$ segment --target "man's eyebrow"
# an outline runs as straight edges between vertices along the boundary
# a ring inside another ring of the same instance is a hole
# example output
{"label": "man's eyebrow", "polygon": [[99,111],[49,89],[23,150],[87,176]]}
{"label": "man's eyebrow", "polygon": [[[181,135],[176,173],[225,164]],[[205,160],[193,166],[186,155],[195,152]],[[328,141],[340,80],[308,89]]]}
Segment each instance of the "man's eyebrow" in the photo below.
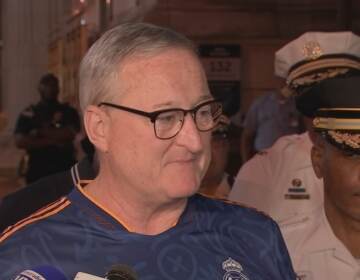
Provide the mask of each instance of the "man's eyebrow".
{"label": "man's eyebrow", "polygon": [[[169,107],[172,106],[177,107],[179,106],[175,106],[173,102],[171,101],[166,101],[168,102],[159,103],[154,105],[153,107],[154,109],[159,108],[165,107],[165,106]],[[215,99],[209,94],[205,94],[201,96],[193,106],[195,106],[200,103],[204,101]]]}
{"label": "man's eyebrow", "polygon": [[211,100],[215,98],[211,95],[209,94],[205,94],[201,96],[198,101],[197,104],[203,101]]}
{"label": "man's eyebrow", "polygon": [[154,107],[153,105],[154,109],[163,107],[168,106],[170,106],[174,103],[170,101],[166,102],[160,103],[154,105]]}

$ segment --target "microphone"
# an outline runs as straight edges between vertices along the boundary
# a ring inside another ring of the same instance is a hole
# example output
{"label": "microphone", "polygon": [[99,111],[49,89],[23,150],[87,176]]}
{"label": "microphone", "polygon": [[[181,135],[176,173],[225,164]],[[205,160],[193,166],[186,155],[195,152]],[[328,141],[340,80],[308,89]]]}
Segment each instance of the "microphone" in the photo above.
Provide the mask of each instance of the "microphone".
{"label": "microphone", "polygon": [[130,267],[126,265],[122,264],[117,264],[119,265],[113,265],[108,273],[106,273],[105,278],[103,278],[85,273],[81,272],[78,272],[75,277],[74,280],[122,280],[138,280],[137,276],[134,270]]}
{"label": "microphone", "polygon": [[68,280],[64,274],[58,269],[54,267],[46,265],[42,266],[39,266],[32,269],[25,270],[15,277],[14,280]]}
{"label": "microphone", "polygon": [[122,264],[116,264],[118,265],[113,265],[110,269],[110,270],[106,275],[106,279],[111,280],[137,280],[138,278],[135,272],[130,266]]}

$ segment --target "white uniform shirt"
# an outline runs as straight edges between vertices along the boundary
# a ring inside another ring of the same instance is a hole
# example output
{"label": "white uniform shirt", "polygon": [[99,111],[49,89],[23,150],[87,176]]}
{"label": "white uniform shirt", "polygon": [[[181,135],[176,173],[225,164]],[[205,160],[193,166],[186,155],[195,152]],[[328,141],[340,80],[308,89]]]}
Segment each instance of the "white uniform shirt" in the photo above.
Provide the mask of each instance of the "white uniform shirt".
{"label": "white uniform shirt", "polygon": [[360,266],[358,262],[338,238],[334,234],[325,215],[322,205],[312,213],[297,217],[284,223],[280,223],[280,227],[292,260],[294,269],[301,280],[360,280]]}
{"label": "white uniform shirt", "polygon": [[312,143],[307,132],[303,134],[297,135],[282,136],[270,149],[256,155],[242,166],[236,178],[232,189],[229,195],[230,200],[236,201],[255,208],[266,213],[278,222],[290,219],[297,215],[310,212],[323,203],[323,188],[322,181],[317,178],[313,170],[310,156]]}

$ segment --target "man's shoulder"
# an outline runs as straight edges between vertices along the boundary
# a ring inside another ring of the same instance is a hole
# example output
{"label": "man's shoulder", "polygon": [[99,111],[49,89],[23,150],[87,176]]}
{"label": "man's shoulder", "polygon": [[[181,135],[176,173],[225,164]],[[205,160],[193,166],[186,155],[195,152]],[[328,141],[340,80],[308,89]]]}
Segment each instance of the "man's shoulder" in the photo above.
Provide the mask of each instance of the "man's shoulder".
{"label": "man's shoulder", "polygon": [[310,139],[308,135],[308,133],[304,133],[300,134],[292,134],[280,137],[274,144],[274,145],[266,151],[271,152],[275,152],[279,150],[282,151],[286,149],[290,149],[297,150],[299,146],[308,145],[306,144],[310,143]]}
{"label": "man's shoulder", "polygon": [[263,226],[266,224],[270,224],[275,223],[270,216],[256,209],[240,203],[225,199],[221,199],[209,197],[202,195],[198,195],[198,203],[200,211],[200,214],[206,213],[208,215],[213,215],[214,219],[225,222],[230,222],[235,227],[237,226],[249,228],[254,227]]}
{"label": "man's shoulder", "polygon": [[304,214],[298,215],[287,220],[279,222],[280,229],[286,242],[286,243],[290,250],[295,250],[295,248],[304,247],[300,244],[304,244],[308,240],[310,240],[312,235],[316,231],[320,224],[321,218],[321,213],[322,208],[318,207],[311,212]]}
{"label": "man's shoulder", "polygon": [[[61,197],[69,193],[73,186],[71,179],[70,171],[66,171],[43,178],[5,197],[0,205],[0,232],[7,227],[27,217],[38,210],[55,201]],[[10,215],[9,213],[14,213]]]}
{"label": "man's shoulder", "polygon": [[0,246],[8,242],[21,240],[21,242],[27,243],[31,244],[31,239],[35,236],[34,232],[42,232],[45,228],[47,232],[51,231],[55,232],[60,229],[63,231],[64,227],[67,223],[68,218],[74,216],[71,214],[67,214],[64,210],[72,203],[65,197],[63,197],[58,200],[54,202],[49,204],[11,226],[10,226],[3,231],[0,236]]}
{"label": "man's shoulder", "polygon": [[[304,154],[309,155],[311,147],[309,137],[307,133],[301,134],[293,134],[280,137],[270,148],[264,150],[259,152],[254,156],[253,160],[259,160],[264,161],[265,158],[274,159],[286,157],[287,155],[292,157],[296,154]],[[276,161],[272,161],[271,164],[276,164]]]}

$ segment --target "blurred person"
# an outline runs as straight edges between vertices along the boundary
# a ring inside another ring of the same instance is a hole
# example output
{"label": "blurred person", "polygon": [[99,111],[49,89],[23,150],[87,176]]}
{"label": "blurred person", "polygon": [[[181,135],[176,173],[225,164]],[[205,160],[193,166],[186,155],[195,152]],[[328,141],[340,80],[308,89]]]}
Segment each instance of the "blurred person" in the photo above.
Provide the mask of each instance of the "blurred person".
{"label": "blurred person", "polygon": [[0,238],[0,269],[4,278],[8,279],[26,267],[32,267],[45,262],[59,268],[72,280],[78,270],[100,276],[113,264],[122,263],[132,267],[140,278],[159,279],[296,279],[290,260],[277,224],[268,217],[251,209],[209,198],[196,194],[210,161],[211,147],[211,131],[215,127],[222,112],[220,103],[211,96],[202,66],[192,43],[183,36],[168,29],[142,23],[127,23],[109,30],[90,48],[82,61],[80,69],[80,103],[83,111],[85,128],[90,141],[94,144],[100,165],[99,173],[93,181],[80,183],[71,193],[5,231]]}
{"label": "blurred person", "polygon": [[73,143],[76,134],[80,129],[80,122],[78,112],[67,104],[63,104],[58,101],[59,87],[58,79],[52,74],[46,74],[39,81],[38,89],[41,99],[37,104],[30,106],[23,110],[17,120],[15,131],[15,140],[17,148],[26,149],[28,160],[25,173],[26,183],[31,183],[45,176],[69,169],[75,162],[75,153]]}
{"label": "blurred person", "polygon": [[278,91],[271,91],[256,98],[251,105],[245,116],[241,138],[241,152],[242,162],[244,163],[251,158],[258,152],[262,151],[272,146],[277,139],[282,136],[301,132],[300,116],[296,109],[293,98],[286,98]]}
{"label": "blurred person", "polygon": [[213,130],[211,138],[211,159],[209,167],[201,183],[199,191],[200,193],[220,198],[227,198],[232,186],[233,181],[233,177],[226,172],[228,161],[230,146],[229,138],[230,120],[224,115],[222,115],[216,128]]}

